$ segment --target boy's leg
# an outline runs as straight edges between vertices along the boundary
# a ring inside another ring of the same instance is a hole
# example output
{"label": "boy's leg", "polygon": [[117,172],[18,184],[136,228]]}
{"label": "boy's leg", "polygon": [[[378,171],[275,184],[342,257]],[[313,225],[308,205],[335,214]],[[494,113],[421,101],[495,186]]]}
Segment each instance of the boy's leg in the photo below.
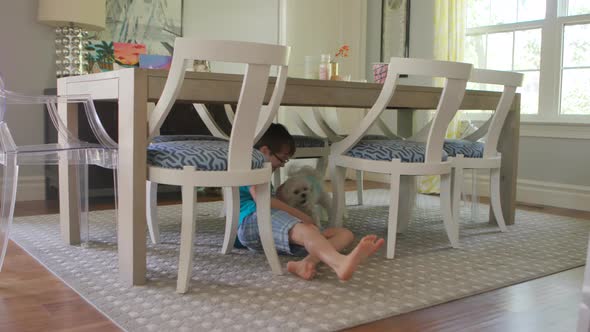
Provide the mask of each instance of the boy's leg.
{"label": "boy's leg", "polygon": [[341,255],[321,232],[313,225],[299,223],[294,225],[289,233],[289,239],[294,243],[304,246],[308,253],[325,263],[333,269],[341,280],[347,280],[351,278],[353,273],[362,260],[371,255],[384,243],[384,239],[379,239],[374,235],[370,235],[363,237],[359,243],[349,255]]}
{"label": "boy's leg", "polygon": [[[287,270],[292,273],[306,280],[312,279],[316,273],[316,265],[320,262],[319,258],[313,255],[307,255],[305,258],[299,261],[291,261],[287,263]],[[328,228],[321,233],[331,244],[338,253],[349,246],[354,241],[354,236],[352,232],[345,228],[336,227],[332,228]]]}

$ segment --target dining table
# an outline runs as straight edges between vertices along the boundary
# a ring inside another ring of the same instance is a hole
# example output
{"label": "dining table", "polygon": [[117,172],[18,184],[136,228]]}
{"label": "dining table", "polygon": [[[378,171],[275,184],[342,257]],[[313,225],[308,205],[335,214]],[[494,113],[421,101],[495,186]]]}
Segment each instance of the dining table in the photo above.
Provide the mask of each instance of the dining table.
{"label": "dining table", "polygon": [[[87,94],[94,100],[106,100],[117,104],[118,134],[117,250],[119,275],[123,285],[141,285],[146,283],[146,195],[148,128],[148,103],[158,101],[166,81],[168,71],[159,69],[125,68],[120,70],[59,78],[57,82],[58,95]],[[343,113],[348,108],[371,108],[384,85],[376,83],[290,78],[287,82],[281,106],[337,107]],[[501,201],[506,225],[514,224],[519,140],[520,110],[520,94],[517,94],[503,128],[498,149],[502,153],[501,172]],[[182,103],[236,103],[240,93],[243,75],[203,72],[187,72],[177,102]],[[72,245],[80,243],[79,215],[77,205],[79,195],[77,174],[73,166],[64,161],[59,164],[60,231],[63,241]],[[418,111],[436,109],[442,88],[438,87],[400,84],[387,107],[399,110],[398,128],[403,131],[411,131],[413,114]],[[466,90],[460,110],[494,110],[502,93],[495,91]],[[71,132],[78,134],[78,112],[74,105],[58,104],[59,116]],[[274,85],[274,77],[270,77],[265,102],[269,101]],[[490,210],[490,222],[495,222],[494,216]]]}

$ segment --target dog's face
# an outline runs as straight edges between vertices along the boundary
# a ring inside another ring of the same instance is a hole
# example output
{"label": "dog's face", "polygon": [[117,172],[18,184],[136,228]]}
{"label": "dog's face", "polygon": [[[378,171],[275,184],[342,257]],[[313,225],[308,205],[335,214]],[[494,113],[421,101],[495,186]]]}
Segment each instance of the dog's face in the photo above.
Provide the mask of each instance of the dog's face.
{"label": "dog's face", "polygon": [[311,183],[304,177],[291,177],[282,184],[279,191],[279,198],[284,201],[289,205],[295,207],[304,207],[310,204],[315,204],[315,200],[317,200],[317,194],[313,192],[313,187]]}

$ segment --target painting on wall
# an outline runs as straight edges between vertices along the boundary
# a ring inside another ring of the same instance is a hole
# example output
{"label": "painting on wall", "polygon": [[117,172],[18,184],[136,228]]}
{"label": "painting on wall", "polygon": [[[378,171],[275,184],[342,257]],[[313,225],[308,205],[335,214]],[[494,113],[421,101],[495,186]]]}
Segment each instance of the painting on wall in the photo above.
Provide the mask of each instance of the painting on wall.
{"label": "painting on wall", "polygon": [[183,0],[106,0],[106,29],[91,37],[90,39],[117,42],[145,44],[147,54],[171,55],[171,47],[174,43],[175,38],[182,35],[182,16]]}
{"label": "painting on wall", "polygon": [[382,7],[382,29],[381,52],[381,61],[388,62],[390,57],[409,57],[409,26],[410,0],[383,0]]}

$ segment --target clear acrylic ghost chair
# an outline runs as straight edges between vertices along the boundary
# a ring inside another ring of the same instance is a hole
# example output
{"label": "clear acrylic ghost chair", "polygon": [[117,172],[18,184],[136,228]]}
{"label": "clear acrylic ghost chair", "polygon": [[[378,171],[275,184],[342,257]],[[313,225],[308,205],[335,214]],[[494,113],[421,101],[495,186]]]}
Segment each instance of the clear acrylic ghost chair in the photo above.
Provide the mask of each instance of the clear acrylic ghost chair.
{"label": "clear acrylic ghost chair", "polygon": [[[447,160],[443,148],[444,136],[449,123],[457,111],[462,101],[472,65],[463,63],[405,58],[391,58],[385,83],[376,102],[358,126],[343,140],[332,145],[329,166],[332,175],[334,202],[332,214],[336,222],[341,222],[344,208],[343,186],[345,169],[350,168],[390,175],[390,197],[388,223],[387,249],[386,258],[394,259],[400,197],[406,194],[400,192],[400,179],[404,176],[429,175],[441,175],[441,210],[447,235],[453,247],[459,247],[459,229],[452,214],[451,199],[451,161]],[[395,93],[399,74],[406,74],[415,76],[440,77],[445,79],[444,87],[441,93],[434,119],[426,143],[412,142],[400,140],[363,141],[362,138],[387,106]]]}
{"label": "clear acrylic ghost chair", "polygon": [[[115,184],[114,189],[116,196],[117,186],[116,174],[117,162],[117,145],[108,135],[104,129],[96,113],[92,99],[88,96],[83,95],[71,96],[30,96],[5,90],[3,82],[0,77],[0,162],[4,169],[3,175],[2,198],[0,209],[0,270],[6,253],[14,211],[19,167],[23,165],[58,165],[60,161],[67,160],[68,164],[76,167],[75,175],[79,180],[80,200],[76,203],[80,216],[80,230],[83,243],[88,243],[88,165],[95,165],[107,168],[113,169]],[[25,107],[29,109],[46,110],[52,123],[56,128],[60,142],[36,145],[16,145],[5,117],[6,112],[13,108],[17,110]],[[90,143],[79,140],[72,132],[68,131],[65,125],[60,118],[57,109],[57,103],[82,104],[92,131],[99,143]]]}
{"label": "clear acrylic ghost chair", "polygon": [[[178,266],[177,292],[184,293],[188,291],[191,278],[196,219],[196,187],[227,187],[226,198],[228,202],[224,247],[231,248],[237,232],[239,204],[239,186],[255,186],[257,195],[257,208],[258,222],[261,240],[267,260],[274,274],[281,274],[282,270],[272,235],[272,229],[270,215],[270,183],[272,168],[261,153],[253,148],[254,142],[258,139],[257,133],[264,132],[266,128],[257,128],[259,115],[265,118],[272,116],[266,113],[279,105],[283,95],[287,76],[287,66],[290,48],[285,46],[246,42],[228,41],[208,41],[189,38],[176,38],[172,63],[163,92],[155,108],[149,116],[149,128],[150,138],[158,135],[159,130],[181,90],[187,68],[191,67],[194,59],[245,64],[246,68],[232,130],[229,141],[190,141],[153,143],[148,146],[148,180],[157,183],[182,186],[182,215],[180,241],[180,256]],[[268,108],[261,108],[267,88],[271,66],[278,66],[278,74]]]}
{"label": "clear acrylic ghost chair", "polygon": [[[452,158],[453,166],[453,214],[458,224],[460,217],[459,209],[460,203],[460,196],[463,180],[463,173],[465,169],[490,169],[490,203],[499,227],[502,232],[507,230],[502,212],[500,196],[500,178],[501,156],[497,149],[500,135],[518,87],[522,85],[523,75],[521,73],[480,69],[473,69],[469,82],[490,85],[503,85],[503,91],[489,125],[484,125],[477,131],[463,139],[457,140],[445,140],[443,147],[446,153]],[[481,138],[485,143],[478,142]]]}

